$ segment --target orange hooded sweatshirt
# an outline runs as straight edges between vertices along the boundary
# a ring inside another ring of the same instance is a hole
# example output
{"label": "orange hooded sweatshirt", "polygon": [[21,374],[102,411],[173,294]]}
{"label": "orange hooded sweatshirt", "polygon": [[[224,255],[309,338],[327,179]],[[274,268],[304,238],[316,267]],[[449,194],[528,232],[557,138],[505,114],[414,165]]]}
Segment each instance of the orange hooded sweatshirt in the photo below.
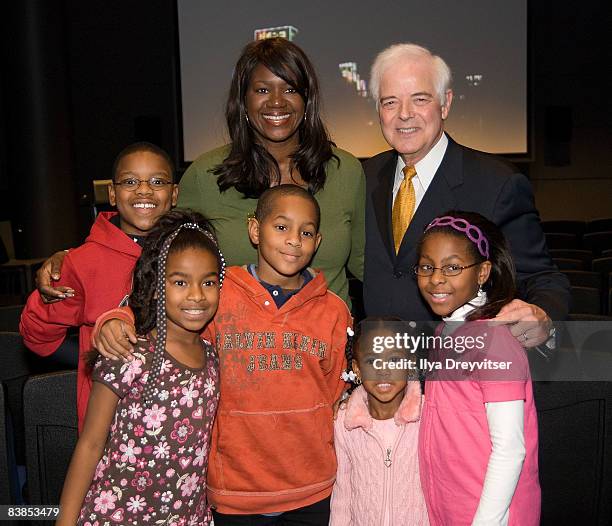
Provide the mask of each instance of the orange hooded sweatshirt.
{"label": "orange hooded sweatshirt", "polygon": [[312,504],[329,496],[335,479],[337,465],[334,451],[332,406],[346,386],[339,376],[346,365],[345,348],[348,327],[352,325],[351,315],[345,303],[328,289],[323,273],[319,273],[279,309],[266,289],[243,267],[230,267],[224,282],[219,309],[213,323],[221,362],[221,397],[213,432],[207,479],[209,501],[219,512],[229,514],[251,514],[287,511]]}

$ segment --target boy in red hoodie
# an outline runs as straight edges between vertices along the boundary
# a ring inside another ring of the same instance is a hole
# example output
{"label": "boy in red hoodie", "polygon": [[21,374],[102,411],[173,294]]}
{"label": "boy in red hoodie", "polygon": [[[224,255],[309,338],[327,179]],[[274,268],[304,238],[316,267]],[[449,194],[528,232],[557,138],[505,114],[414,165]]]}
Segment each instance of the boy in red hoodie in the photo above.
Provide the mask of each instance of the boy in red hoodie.
{"label": "boy in red hoodie", "polygon": [[[258,249],[258,262],[244,267],[230,267],[227,271],[213,330],[220,358],[221,396],[213,432],[207,478],[208,494],[216,526],[247,524],[300,524],[327,525],[329,521],[329,501],[337,467],[333,443],[332,406],[346,387],[340,376],[346,365],[344,352],[347,334],[352,322],[347,305],[329,290],[323,275],[307,267],[321,240],[319,232],[320,212],[317,202],[307,191],[296,185],[279,185],[264,192],[258,202],[255,218],[249,220],[249,237]],[[125,312],[115,311],[102,318],[99,323],[117,317],[124,321],[113,320],[102,327],[103,339],[96,338],[107,351],[126,356],[126,340],[115,339],[117,334],[134,335]]]}
{"label": "boy in red hoodie", "polygon": [[178,186],[174,184],[172,161],[164,150],[150,143],[141,142],[130,145],[117,156],[113,168],[113,181],[108,188],[110,204],[117,207],[117,212],[103,212],[98,215],[84,244],[68,252],[63,262],[60,285],[64,287],[65,300],[45,304],[37,290],[31,294],[21,315],[20,330],[27,348],[42,356],[47,356],[57,351],[70,327],[80,327],[77,388],[78,423],[80,431],[87,406],[91,384],[85,361],[85,354],[91,349],[90,338],[96,318],[106,311],[121,304],[130,293],[133,267],[141,253],[140,243],[159,217],[176,205]]}

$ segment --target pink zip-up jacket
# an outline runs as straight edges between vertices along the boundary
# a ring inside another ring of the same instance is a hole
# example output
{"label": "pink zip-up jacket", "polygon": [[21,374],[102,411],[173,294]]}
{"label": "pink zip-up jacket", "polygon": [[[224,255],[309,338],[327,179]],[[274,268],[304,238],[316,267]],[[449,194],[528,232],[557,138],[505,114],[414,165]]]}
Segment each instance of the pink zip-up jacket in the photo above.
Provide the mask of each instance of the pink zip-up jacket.
{"label": "pink zip-up jacket", "polygon": [[404,398],[394,417],[395,422],[401,429],[393,446],[389,452],[381,439],[373,430],[373,423],[367,407],[367,393],[361,385],[352,394],[344,411],[339,411],[335,426],[335,445],[338,463],[337,478],[332,492],[330,526],[382,526],[386,508],[388,512],[387,523],[393,525],[428,525],[429,521],[419,476],[418,447],[419,422],[422,396],[419,382],[411,381],[407,386]]}

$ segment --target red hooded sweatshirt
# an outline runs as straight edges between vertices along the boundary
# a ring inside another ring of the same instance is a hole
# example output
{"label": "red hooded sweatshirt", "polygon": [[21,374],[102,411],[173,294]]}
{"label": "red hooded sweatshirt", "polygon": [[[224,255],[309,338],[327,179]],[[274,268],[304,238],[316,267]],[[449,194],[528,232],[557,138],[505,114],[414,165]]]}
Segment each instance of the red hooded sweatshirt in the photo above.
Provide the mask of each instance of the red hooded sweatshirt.
{"label": "red hooded sweatshirt", "polygon": [[47,356],[55,352],[64,340],[67,330],[71,327],[79,327],[79,360],[77,382],[77,397],[79,432],[82,428],[91,386],[91,379],[86,368],[85,355],[91,349],[90,338],[97,317],[116,306],[131,292],[132,272],[141,252],[140,246],[108,220],[117,212],[102,212],[98,216],[84,244],[69,252],[64,260],[58,284],[74,288],[75,296],[53,304],[44,304],[37,290],[31,294],[21,315],[20,330],[27,348],[42,356]]}

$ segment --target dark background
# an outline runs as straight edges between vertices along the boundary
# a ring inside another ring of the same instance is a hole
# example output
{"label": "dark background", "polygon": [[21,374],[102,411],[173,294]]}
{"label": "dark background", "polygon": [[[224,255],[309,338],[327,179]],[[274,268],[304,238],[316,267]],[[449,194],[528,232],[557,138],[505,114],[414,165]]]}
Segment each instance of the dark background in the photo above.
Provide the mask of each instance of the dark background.
{"label": "dark background", "polygon": [[[2,65],[0,81],[0,221],[11,220],[17,257],[44,256],[55,250],[81,243],[91,224],[92,180],[109,178],[111,163],[118,151],[134,140],[148,140],[160,144],[178,161],[181,156],[179,132],[179,91],[177,81],[175,3],[169,0],[117,2],[58,0],[52,2],[27,0],[5,4],[2,14]],[[586,0],[578,5],[546,0],[529,1],[530,96],[533,142],[532,161],[520,165],[532,181],[542,219],[589,219],[612,215],[612,115],[607,76],[611,62],[607,2]]]}

